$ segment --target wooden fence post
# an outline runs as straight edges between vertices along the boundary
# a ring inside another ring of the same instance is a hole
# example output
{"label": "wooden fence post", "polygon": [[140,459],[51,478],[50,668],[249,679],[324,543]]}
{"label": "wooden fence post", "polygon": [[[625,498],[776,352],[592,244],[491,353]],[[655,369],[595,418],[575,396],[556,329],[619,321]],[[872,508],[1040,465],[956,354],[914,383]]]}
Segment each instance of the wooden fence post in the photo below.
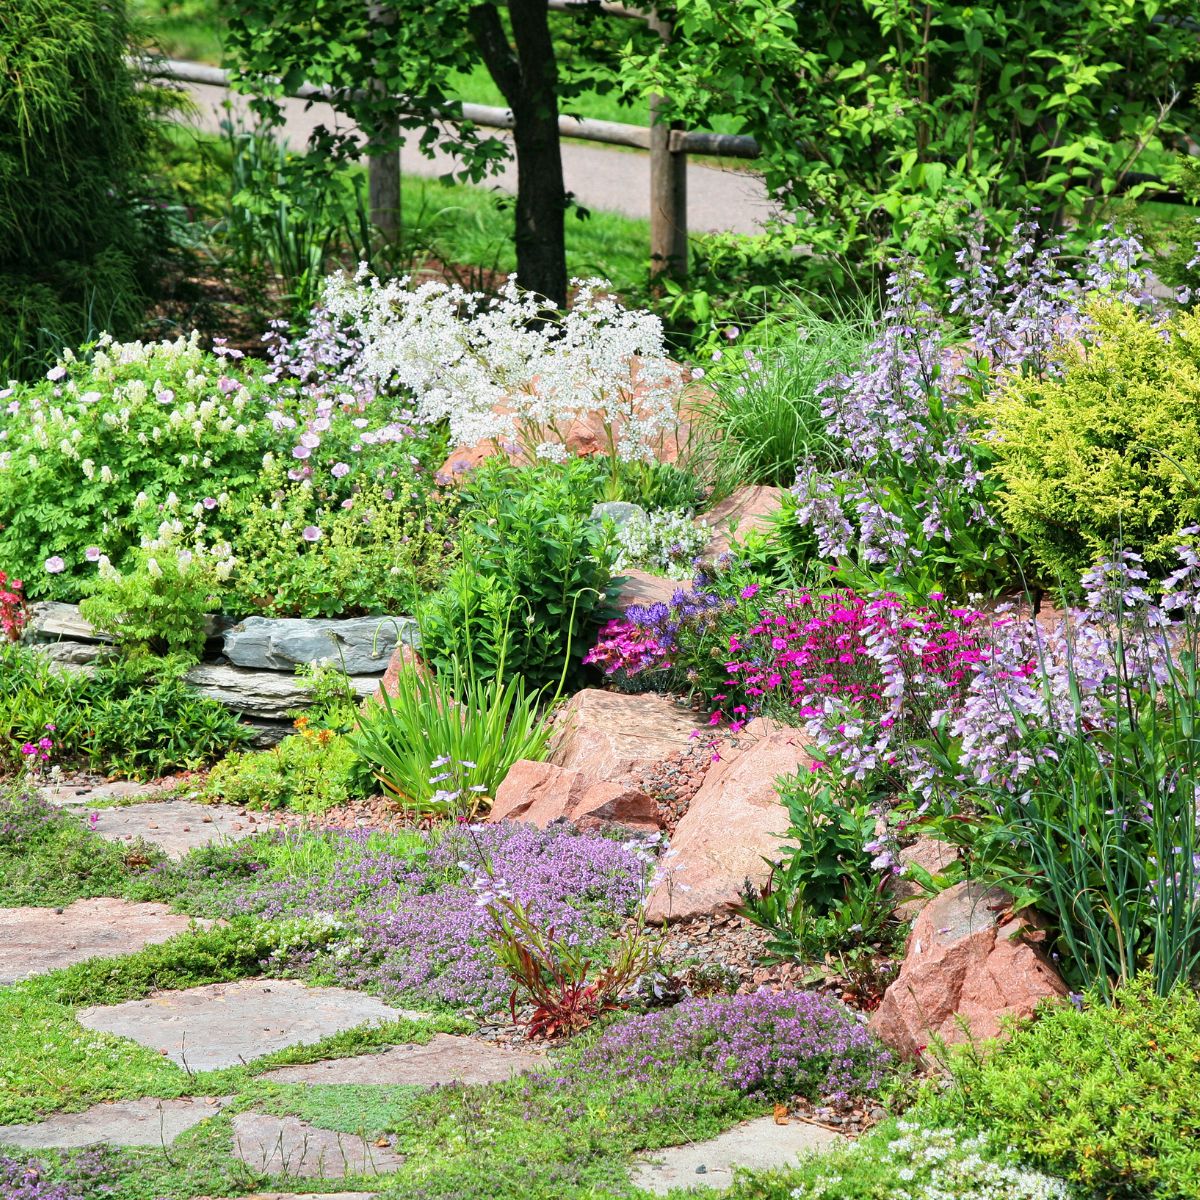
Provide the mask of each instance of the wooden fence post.
{"label": "wooden fence post", "polygon": [[[401,216],[400,122],[397,116],[381,119],[374,132],[379,141],[395,143],[395,149],[373,153],[368,156],[368,199],[371,223],[382,232],[389,242],[398,241],[402,227]],[[388,5],[377,0],[371,0],[368,6],[369,20],[374,24],[386,29],[393,25],[397,15]],[[386,94],[384,85],[380,83],[375,86],[381,94]]]}
{"label": "wooden fence post", "polygon": [[[651,276],[667,275],[680,280],[686,277],[688,267],[687,196],[686,184],[687,164],[686,152],[673,148],[672,126],[660,115],[667,105],[663,97],[653,96],[650,103],[651,253]],[[649,28],[665,42],[669,41],[672,33],[671,24],[655,12],[647,21]]]}

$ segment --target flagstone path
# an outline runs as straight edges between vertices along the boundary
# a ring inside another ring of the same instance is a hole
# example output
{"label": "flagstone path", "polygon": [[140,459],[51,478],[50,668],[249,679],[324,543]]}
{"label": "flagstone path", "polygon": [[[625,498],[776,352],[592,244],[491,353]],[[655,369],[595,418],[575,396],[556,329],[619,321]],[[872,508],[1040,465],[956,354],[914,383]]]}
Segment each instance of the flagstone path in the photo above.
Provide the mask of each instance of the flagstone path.
{"label": "flagstone path", "polygon": [[[76,1014],[82,1027],[129,1038],[191,1071],[228,1067],[364,1025],[426,1017],[345,988],[307,986],[295,980],[255,978],[152,994],[144,999],[82,1009]],[[125,954],[185,931],[191,920],[163,905],[104,898],[78,901],[63,909],[29,907],[0,910],[0,986],[92,958]],[[438,1033],[426,1044],[395,1045],[374,1053],[272,1069],[261,1077],[276,1084],[428,1087],[453,1082],[489,1085],[543,1064],[543,1055],[477,1038]],[[145,785],[108,784],[97,787],[47,789],[43,794],[54,803],[89,816],[100,834],[115,841],[146,839],[177,859],[198,846],[245,836],[281,824],[271,816],[162,797],[164,790]],[[246,1109],[231,1118],[230,1152],[257,1172],[294,1178],[337,1179],[347,1176],[387,1175],[405,1162],[379,1130],[351,1136],[298,1119]],[[181,1134],[220,1114],[236,1097],[200,1096],[181,1099],[136,1099],[98,1104],[82,1112],[53,1114],[38,1122],[0,1127],[0,1146],[22,1150],[71,1149],[100,1144],[128,1147],[170,1146]],[[766,1118],[746,1123],[712,1140],[658,1152],[636,1168],[634,1183],[660,1196],[676,1186],[723,1189],[731,1183],[733,1166],[774,1167],[841,1140],[840,1134],[804,1123],[778,1124]],[[315,1195],[269,1192],[242,1200],[317,1200]],[[369,1193],[323,1193],[324,1200],[370,1200]]]}
{"label": "flagstone path", "polygon": [[385,1139],[372,1140],[361,1136],[349,1135],[315,1127],[294,1117],[277,1117],[254,1112],[244,1112],[234,1117],[234,1155],[257,1171],[303,1178],[335,1179],[350,1175],[381,1175],[399,1168],[406,1160],[389,1147]]}
{"label": "flagstone path", "polygon": [[[162,942],[188,929],[192,919],[158,903],[137,903],[115,898],[77,900],[65,908],[27,907],[0,909],[0,986],[96,957],[129,954],[149,944]],[[206,925],[212,922],[200,920],[197,924]]]}
{"label": "flagstone path", "polygon": [[655,1152],[650,1161],[638,1166],[633,1175],[634,1184],[657,1195],[666,1195],[672,1188],[700,1186],[722,1190],[732,1184],[734,1166],[763,1170],[782,1167],[792,1163],[800,1156],[816,1150],[827,1149],[846,1140],[843,1135],[818,1125],[797,1121],[777,1125],[773,1117],[764,1117],[738,1126],[712,1139]]}
{"label": "flagstone path", "polygon": [[309,1044],[357,1026],[406,1018],[425,1020],[426,1014],[391,1007],[363,993],[335,987],[308,987],[296,981],[255,978],[231,983],[217,983],[189,989],[156,993],[148,998],[110,1006],[82,1008],[76,1016],[85,1027],[126,1037],[160,1053],[189,1070],[218,1069],[249,1061],[291,1046]]}
{"label": "flagstone path", "polygon": [[66,1149],[81,1148],[101,1143],[132,1147],[170,1145],[182,1133],[217,1114],[229,1098],[193,1098],[169,1100],[150,1098],[97,1105],[82,1112],[54,1115],[41,1122],[0,1127],[0,1143],[24,1149],[62,1148]]}
{"label": "flagstone path", "polygon": [[483,1042],[474,1038],[436,1033],[428,1044],[398,1046],[383,1052],[280,1068],[264,1073],[260,1078],[280,1083],[402,1085],[427,1087],[452,1081],[465,1084],[484,1084],[504,1081],[519,1073],[544,1065],[544,1056],[538,1053],[516,1050]]}

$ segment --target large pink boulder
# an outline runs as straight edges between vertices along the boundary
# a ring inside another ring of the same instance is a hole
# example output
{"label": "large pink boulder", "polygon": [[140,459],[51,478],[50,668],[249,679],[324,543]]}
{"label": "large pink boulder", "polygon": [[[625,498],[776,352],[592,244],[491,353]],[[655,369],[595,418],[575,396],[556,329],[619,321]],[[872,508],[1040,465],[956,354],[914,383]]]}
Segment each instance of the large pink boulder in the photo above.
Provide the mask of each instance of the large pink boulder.
{"label": "large pink boulder", "polygon": [[586,779],[618,782],[635,769],[661,761],[673,752],[686,747],[697,724],[697,716],[668,697],[655,694],[630,695],[596,689],[585,689],[572,697],[560,714],[550,746],[549,761],[557,766],[578,772]]}
{"label": "large pink boulder", "polygon": [[905,1057],[918,1057],[935,1035],[949,1044],[997,1037],[1002,1031],[1002,1018],[1028,1018],[1043,1000],[1065,997],[1068,989],[1040,951],[1024,935],[1037,935],[1033,925],[1012,913],[1009,899],[1002,891],[964,882],[943,891],[922,909],[914,924],[899,976],[887,989],[869,1024],[879,1037]]}
{"label": "large pink boulder", "polygon": [[764,530],[769,526],[770,518],[780,510],[786,489],[764,485],[739,488],[708,512],[695,519],[696,523],[712,529],[713,534],[706,552],[710,557],[715,558],[730,550],[733,541],[742,541],[750,532]]}
{"label": "large pink boulder", "polygon": [[776,782],[779,777],[810,769],[812,760],[804,734],[797,729],[775,727],[760,718],[749,723],[734,746],[709,771],[674,833],[664,865],[667,874],[648,899],[647,920],[657,923],[715,914],[739,903],[746,879],[761,887],[771,873],[768,862],[780,859],[780,836],[789,828],[788,814],[777,793]]}
{"label": "large pink boulder", "polygon": [[663,826],[657,808],[649,796],[632,786],[588,778],[576,770],[566,770],[551,763],[520,760],[514,764],[497,790],[489,817],[491,821],[514,820],[527,822],[542,828],[559,819],[565,819],[586,830],[614,823],[642,831],[656,831]]}

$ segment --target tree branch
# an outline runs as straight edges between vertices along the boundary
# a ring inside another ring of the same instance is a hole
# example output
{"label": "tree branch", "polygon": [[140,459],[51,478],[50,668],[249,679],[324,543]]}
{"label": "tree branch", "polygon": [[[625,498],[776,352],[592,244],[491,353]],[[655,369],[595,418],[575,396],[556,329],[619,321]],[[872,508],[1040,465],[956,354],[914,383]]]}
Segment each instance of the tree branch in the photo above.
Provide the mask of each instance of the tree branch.
{"label": "tree branch", "polygon": [[521,95],[521,72],[516,56],[509,44],[495,4],[487,3],[472,6],[468,11],[467,24],[471,36],[488,70],[510,107],[519,103]]}

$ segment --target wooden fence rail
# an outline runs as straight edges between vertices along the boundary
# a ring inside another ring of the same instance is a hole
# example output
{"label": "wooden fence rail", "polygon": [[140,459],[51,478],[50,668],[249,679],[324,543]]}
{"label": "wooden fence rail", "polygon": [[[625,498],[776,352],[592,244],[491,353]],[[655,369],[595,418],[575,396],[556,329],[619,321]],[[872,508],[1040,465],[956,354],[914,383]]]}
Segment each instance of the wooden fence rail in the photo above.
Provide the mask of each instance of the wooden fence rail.
{"label": "wooden fence rail", "polygon": [[[685,130],[669,126],[659,115],[664,102],[654,97],[647,126],[570,116],[559,117],[559,131],[564,137],[649,151],[650,159],[651,265],[653,273],[668,272],[679,279],[687,272],[687,238],[686,175],[688,154],[752,160],[760,155],[759,145],[752,137]],[[224,69],[186,61],[146,57],[137,64],[148,77],[225,88],[233,87],[233,75]],[[371,197],[388,197],[379,206],[393,205],[398,213],[398,151],[395,155],[379,156],[369,159]],[[514,121],[510,109],[463,102],[460,112],[447,112],[446,121],[467,121],[484,128],[513,129]],[[595,8],[610,16],[648,21],[660,36],[669,36],[669,28],[652,17],[617,4],[596,4],[594,0],[550,0],[550,8],[561,11]],[[326,87],[302,84],[287,93],[294,98],[337,104],[339,93]],[[385,206],[375,217],[382,228],[389,230]]]}

